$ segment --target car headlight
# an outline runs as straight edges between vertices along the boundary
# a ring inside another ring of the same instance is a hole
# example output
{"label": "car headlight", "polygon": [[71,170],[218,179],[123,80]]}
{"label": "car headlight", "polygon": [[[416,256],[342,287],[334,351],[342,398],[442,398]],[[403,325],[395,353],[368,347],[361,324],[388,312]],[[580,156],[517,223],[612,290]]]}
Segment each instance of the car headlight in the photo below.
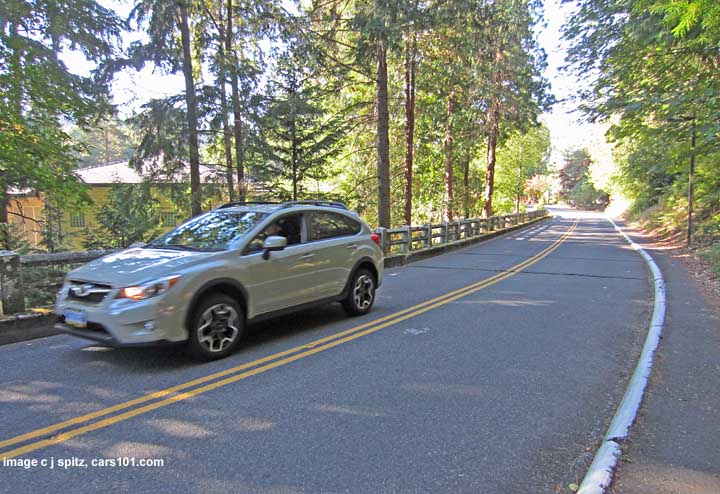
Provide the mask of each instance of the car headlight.
{"label": "car headlight", "polygon": [[180,277],[179,275],[171,276],[150,281],[140,285],[126,287],[121,290],[117,297],[118,298],[124,298],[138,301],[150,298],[163,294],[175,285],[179,281]]}

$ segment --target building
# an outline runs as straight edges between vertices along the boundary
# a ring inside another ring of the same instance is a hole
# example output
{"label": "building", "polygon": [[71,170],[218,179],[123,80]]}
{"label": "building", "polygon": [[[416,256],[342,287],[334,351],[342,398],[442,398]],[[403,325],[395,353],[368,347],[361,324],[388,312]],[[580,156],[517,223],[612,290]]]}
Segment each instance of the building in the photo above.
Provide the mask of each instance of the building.
{"label": "building", "polygon": [[[87,229],[98,225],[95,215],[102,204],[106,202],[113,187],[119,184],[141,184],[145,178],[130,166],[127,161],[123,161],[78,169],[75,173],[82,182],[88,186],[88,194],[93,202],[82,209],[63,211],[62,228],[67,234],[67,244],[74,249],[82,250],[83,232]],[[16,225],[17,230],[23,234],[31,246],[41,248],[41,224],[46,197],[43,193],[30,190],[10,190],[10,201],[8,209],[10,223]],[[178,214],[170,201],[160,191],[161,225],[164,230],[168,230],[184,220]],[[211,183],[222,185],[223,171],[220,167],[211,165],[201,165],[201,178],[204,184]],[[188,183],[184,175],[167,180],[156,180],[157,190],[162,191],[164,184]],[[221,193],[216,199],[210,200],[213,205],[224,201]]]}

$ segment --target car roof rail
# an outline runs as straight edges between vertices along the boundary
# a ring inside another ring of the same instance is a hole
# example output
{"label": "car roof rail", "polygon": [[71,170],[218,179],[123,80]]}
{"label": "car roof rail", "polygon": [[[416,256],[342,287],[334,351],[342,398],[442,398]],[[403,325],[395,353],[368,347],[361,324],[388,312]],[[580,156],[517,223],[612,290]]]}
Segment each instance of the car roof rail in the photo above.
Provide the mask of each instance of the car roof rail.
{"label": "car roof rail", "polygon": [[282,203],[281,208],[282,209],[295,206],[309,205],[325,207],[332,207],[345,210],[350,209],[344,203],[336,201],[318,200],[302,200],[298,201],[289,201]]}
{"label": "car roof rail", "polygon": [[218,206],[214,209],[221,209],[233,207],[237,206],[254,205],[280,205],[283,203],[277,202],[253,201],[232,201]]}

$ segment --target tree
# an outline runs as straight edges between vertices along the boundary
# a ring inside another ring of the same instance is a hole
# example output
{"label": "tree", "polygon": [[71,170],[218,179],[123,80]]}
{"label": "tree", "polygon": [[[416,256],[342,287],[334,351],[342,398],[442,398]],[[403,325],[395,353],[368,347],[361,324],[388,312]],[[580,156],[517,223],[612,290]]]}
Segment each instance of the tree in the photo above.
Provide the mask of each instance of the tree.
{"label": "tree", "polygon": [[[348,127],[344,113],[332,114],[322,107],[322,101],[337,89],[335,84],[319,77],[316,64],[307,60],[313,56],[310,48],[294,40],[278,58],[275,73],[267,92],[267,111],[261,123],[261,133],[267,158],[265,172],[275,183],[273,188],[283,196],[296,200],[306,195],[305,179],[324,180],[330,175],[329,163],[340,151],[339,145]],[[285,192],[278,179],[290,182],[290,192]]]}
{"label": "tree", "polygon": [[125,248],[136,242],[146,242],[159,235],[160,231],[160,210],[159,201],[155,196],[152,190],[152,185],[148,182],[140,184],[120,184],[114,185],[109,194],[107,201],[101,205],[96,217],[100,227],[94,230],[87,227],[85,234],[84,247],[88,249],[102,249]]}
{"label": "tree", "polygon": [[494,212],[492,204],[495,178],[496,151],[501,135],[501,126],[504,120],[506,129],[511,129],[516,126],[522,127],[535,122],[539,113],[552,102],[547,93],[547,83],[540,75],[545,64],[545,54],[534,39],[533,27],[539,19],[540,3],[534,0],[517,1],[511,0],[503,0],[490,4],[487,8],[487,13],[478,19],[482,32],[491,34],[488,65],[491,69],[490,99],[487,108],[487,167],[484,198],[484,213],[487,218]]}
{"label": "tree", "polygon": [[[0,223],[8,223],[8,188],[51,191],[58,200],[87,200],[83,187],[72,173],[80,149],[62,127],[62,123],[72,122],[84,127],[111,110],[108,100],[110,74],[105,64],[116,55],[116,47],[123,24],[114,13],[92,0],[29,2],[18,0],[5,0],[0,9],[0,126]],[[97,66],[91,76],[71,74],[59,57],[62,50],[77,50]]]}
{"label": "tree", "polygon": [[[192,7],[187,0],[181,0],[177,2],[166,2],[162,0],[141,0],[135,6],[131,14],[131,19],[139,27],[145,27],[149,38],[146,43],[134,42],[130,50],[130,59],[125,63],[131,63],[138,69],[148,62],[153,62],[170,73],[183,72],[185,90],[183,99],[186,136],[176,146],[184,144],[183,154],[186,154],[189,165],[191,196],[191,209],[193,216],[202,213],[202,196],[199,167],[200,163],[198,133],[199,124],[197,99],[193,69],[192,44],[189,22]],[[157,160],[159,150],[147,150],[156,155],[152,156],[144,155],[141,159],[153,158]],[[174,168],[172,161],[175,156],[163,156],[161,157]]]}
{"label": "tree", "polygon": [[414,145],[415,129],[416,93],[417,50],[417,22],[420,17],[419,0],[410,3],[410,9],[406,16],[410,20],[408,29],[405,34],[404,89],[404,103],[405,121],[404,125],[405,139],[405,179],[404,202],[404,220],[407,225],[412,225],[413,183]]}
{"label": "tree", "polygon": [[371,80],[374,90],[373,100],[374,142],[376,173],[377,220],[380,226],[389,227],[391,223],[391,191],[390,104],[388,64],[388,53],[401,36],[401,31],[396,27],[400,11],[400,3],[384,0],[341,2],[332,0],[328,2],[316,2],[309,11],[310,18],[318,24],[317,29],[313,23],[310,33],[327,46],[326,54],[336,66],[344,69],[349,78],[361,76],[362,82],[354,81],[359,85]]}
{"label": "tree", "polygon": [[506,212],[519,212],[522,199],[528,189],[528,180],[532,177],[545,176],[548,172],[547,167],[551,149],[550,133],[548,128],[544,126],[531,127],[527,132],[514,131],[498,150],[498,175],[496,191],[498,197],[495,202],[499,210]]}
{"label": "tree", "polygon": [[72,140],[81,147],[78,156],[77,167],[84,167],[113,162],[130,160],[137,145],[134,130],[116,117],[111,117],[92,124],[85,129],[75,126],[70,128],[68,133]]}
{"label": "tree", "polygon": [[43,208],[42,218],[40,222],[41,244],[46,248],[49,253],[58,252],[66,250],[66,232],[63,226],[64,214],[61,205],[50,195],[46,195]]}
{"label": "tree", "polygon": [[674,2],[667,0],[642,0],[598,2],[581,1],[578,12],[565,28],[565,36],[573,45],[567,61],[576,74],[592,74],[596,76],[581,95],[584,109],[589,119],[611,122],[608,136],[615,142],[621,169],[619,179],[624,189],[632,194],[637,206],[654,204],[666,197],[676,203],[691,186],[690,162],[696,163],[696,181],[700,216],[711,217],[720,209],[720,197],[715,192],[720,173],[714,163],[720,151],[720,125],[715,110],[720,102],[720,61],[717,50],[720,10],[716,2],[701,0]]}
{"label": "tree", "polygon": [[585,149],[574,149],[565,151],[563,164],[559,172],[559,177],[561,185],[560,198],[569,202],[572,205],[585,209],[604,209],[607,205],[609,201],[609,197],[606,192],[596,189],[590,177],[590,168],[592,161],[589,152]]}

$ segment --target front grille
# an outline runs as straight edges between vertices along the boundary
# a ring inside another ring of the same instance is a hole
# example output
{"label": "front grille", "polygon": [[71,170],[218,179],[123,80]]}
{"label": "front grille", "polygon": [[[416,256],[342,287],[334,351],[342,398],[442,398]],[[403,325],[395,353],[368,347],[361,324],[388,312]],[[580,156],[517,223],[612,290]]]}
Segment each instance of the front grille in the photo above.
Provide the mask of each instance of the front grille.
{"label": "front grille", "polygon": [[97,304],[101,303],[112,289],[113,288],[109,285],[94,283],[88,283],[80,281],[71,280],[68,290],[68,298],[75,301],[91,304]]}

